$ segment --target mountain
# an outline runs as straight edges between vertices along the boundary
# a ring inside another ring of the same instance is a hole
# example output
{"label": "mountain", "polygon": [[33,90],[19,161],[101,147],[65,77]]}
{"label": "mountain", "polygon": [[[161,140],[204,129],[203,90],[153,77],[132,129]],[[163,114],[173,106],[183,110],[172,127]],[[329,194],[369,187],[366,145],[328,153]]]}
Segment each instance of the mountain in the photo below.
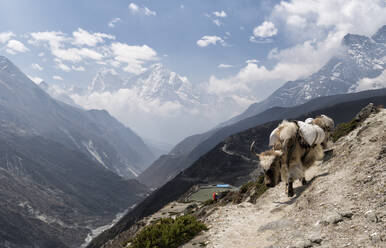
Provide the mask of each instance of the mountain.
{"label": "mountain", "polygon": [[97,72],[97,73],[88,87],[87,91],[89,94],[94,92],[98,92],[98,93],[107,91],[110,92],[114,92],[120,89],[125,87],[125,81],[122,79],[120,77],[114,69],[108,69],[104,68]]}
{"label": "mountain", "polygon": [[[144,198],[148,191],[146,187],[134,180],[126,180],[116,174],[134,175],[133,169],[141,170],[142,154],[139,150],[144,144],[140,138],[113,118],[105,111],[85,111],[53,99],[33,82],[5,57],[0,56],[0,247],[20,248],[35,247],[79,247],[93,229],[110,223],[118,212],[126,211],[128,207],[134,205]],[[138,162],[138,167],[129,167],[129,160]],[[130,148],[129,141],[135,145],[137,150]]]}
{"label": "mountain", "polygon": [[220,142],[230,135],[240,132],[261,124],[272,121],[297,117],[303,114],[340,103],[359,100],[377,96],[386,97],[386,89],[379,89],[354,93],[329,96],[316,98],[298,106],[288,108],[276,107],[269,109],[257,115],[238,122],[234,124],[220,128],[214,129],[205,133],[188,137],[175,146],[169,154],[162,156],[150,165],[137,179],[151,188],[156,188],[162,185],[166,182],[170,180],[180,172],[191,165],[203,155],[208,152]]}
{"label": "mountain", "polygon": [[174,72],[173,72],[166,68],[161,64],[161,63],[157,63],[152,65],[148,70],[136,77],[129,79],[131,83],[131,87],[135,89],[138,93],[139,97],[146,100],[152,100],[157,99],[161,102],[169,101],[170,102],[177,102],[185,106],[194,106],[200,104],[200,100],[198,95],[196,91],[186,77],[183,77]]}
{"label": "mountain", "polygon": [[[153,214],[167,204],[178,199],[192,187],[199,184],[209,184],[226,183],[239,186],[253,177],[252,173],[255,169],[259,169],[258,164],[254,159],[249,151],[249,147],[252,141],[256,141],[257,151],[262,151],[268,148],[268,138],[271,131],[279,124],[281,120],[277,120],[255,126],[242,132],[235,134],[224,139],[208,152],[202,156],[188,168],[178,174],[178,175],[154,192],[120,220],[119,222],[110,229],[105,231],[90,243],[89,248],[100,247],[108,241],[130,229],[132,225],[146,216]],[[386,105],[386,89],[381,95],[332,105],[307,113],[303,112],[302,115],[296,117],[296,119],[306,119],[307,117],[325,114],[333,118],[336,124],[349,121],[364,107],[371,101],[376,105]],[[302,106],[298,106],[298,111],[302,110]]]}
{"label": "mountain", "polygon": [[342,50],[338,55],[334,56],[317,72],[306,78],[287,82],[266,99],[261,102],[252,104],[246,111],[241,114],[220,125],[223,126],[228,125],[238,121],[255,115],[271,107],[285,107],[298,105],[317,97],[348,93],[363,90],[374,89],[386,87],[386,82],[383,80],[377,84],[370,83],[363,85],[362,80],[366,78],[371,81],[376,81],[377,77],[384,73],[386,66],[386,43],[385,39],[386,33],[386,24],[376,32],[371,38],[364,36],[352,34],[345,35],[342,41]]}

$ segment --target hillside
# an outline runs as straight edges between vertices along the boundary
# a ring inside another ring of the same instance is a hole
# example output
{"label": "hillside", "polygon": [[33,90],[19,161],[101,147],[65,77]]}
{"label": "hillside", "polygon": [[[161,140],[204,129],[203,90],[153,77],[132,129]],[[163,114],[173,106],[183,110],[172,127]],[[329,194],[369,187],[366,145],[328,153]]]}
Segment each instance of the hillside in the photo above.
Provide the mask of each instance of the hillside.
{"label": "hillside", "polygon": [[[141,154],[137,149],[146,148],[142,140],[128,128],[113,118],[105,111],[85,111],[68,105],[53,99],[34,83],[10,61],[0,55],[0,247],[16,248],[39,247],[79,247],[91,231],[98,227],[111,223],[117,214],[124,211],[144,198],[148,189],[137,181],[124,179],[117,174],[133,178],[135,173],[130,170],[141,170]],[[129,148],[135,143],[136,149]]]}
{"label": "hillside", "polygon": [[295,118],[304,114],[341,103],[360,100],[378,96],[386,98],[386,89],[380,89],[348,94],[343,94],[316,98],[298,106],[285,108],[281,107],[271,108],[257,115],[240,121],[234,124],[220,128],[214,129],[208,132],[188,137],[181,142],[167,155],[162,156],[158,159],[137,178],[140,182],[150,187],[158,187],[170,180],[180,172],[190,166],[205,154],[215,147],[216,145],[229,136],[256,126],[272,121],[291,118]]}
{"label": "hillside", "polygon": [[[99,247],[104,243],[131,228],[132,225],[144,217],[153,214],[167,204],[178,199],[194,185],[200,184],[227,183],[238,186],[251,179],[253,171],[258,168],[257,164],[250,159],[251,155],[249,151],[249,146],[252,140],[256,140],[258,149],[261,151],[267,148],[269,134],[277,125],[280,121],[275,121],[260,125],[229,137],[215,146],[214,148],[195,162],[192,166],[180,173],[173,179],[153,193],[119,221],[114,227],[106,231],[91,242],[89,247]],[[365,106],[370,102],[377,104],[386,104],[386,97],[382,96],[378,97],[372,97],[365,99],[343,103],[317,110],[306,115],[299,116],[295,119],[303,119],[321,114],[326,114],[332,117],[336,123],[346,122],[350,120]]]}
{"label": "hillside", "polygon": [[[355,130],[334,144],[334,154],[332,158],[324,163],[318,164],[308,170],[306,176],[310,182],[305,186],[301,186],[299,181],[295,187],[295,197],[289,199],[284,192],[284,187],[283,183],[269,190],[254,204],[247,202],[237,205],[229,205],[220,207],[204,221],[211,229],[200,238],[205,240],[208,248],[222,247],[240,247],[244,248],[255,247],[294,247],[298,248],[309,247],[385,247],[386,237],[386,215],[385,208],[386,196],[385,192],[386,186],[386,112],[384,108],[380,113],[372,115]],[[183,247],[196,247],[191,244]]]}

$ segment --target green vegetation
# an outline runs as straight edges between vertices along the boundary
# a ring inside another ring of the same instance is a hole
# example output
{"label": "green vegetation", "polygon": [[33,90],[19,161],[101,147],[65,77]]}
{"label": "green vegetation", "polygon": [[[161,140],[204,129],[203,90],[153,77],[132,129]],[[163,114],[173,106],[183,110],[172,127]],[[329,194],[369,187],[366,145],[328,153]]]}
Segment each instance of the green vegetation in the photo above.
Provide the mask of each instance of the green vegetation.
{"label": "green vegetation", "polygon": [[213,199],[210,199],[206,200],[204,203],[203,201],[203,206],[206,206],[214,204],[215,202]]}
{"label": "green vegetation", "polygon": [[338,124],[331,137],[333,142],[335,142],[340,138],[347,135],[348,134],[356,128],[360,123],[358,120],[354,119],[350,121],[350,122]]}
{"label": "green vegetation", "polygon": [[132,248],[176,248],[190,240],[200,232],[203,230],[207,230],[207,228],[203,223],[199,221],[194,217],[190,215],[177,217],[174,221],[172,218],[164,218],[160,219],[157,223],[152,224],[146,227],[137,234],[133,239],[129,241],[131,243],[129,247]]}
{"label": "green vegetation", "polygon": [[256,181],[250,181],[245,184],[241,186],[239,191],[234,197],[233,202],[238,203],[242,202],[245,198],[249,196],[250,198],[250,202],[255,203],[257,198],[259,198],[267,189],[266,185],[264,183],[264,176],[262,175],[258,177]]}

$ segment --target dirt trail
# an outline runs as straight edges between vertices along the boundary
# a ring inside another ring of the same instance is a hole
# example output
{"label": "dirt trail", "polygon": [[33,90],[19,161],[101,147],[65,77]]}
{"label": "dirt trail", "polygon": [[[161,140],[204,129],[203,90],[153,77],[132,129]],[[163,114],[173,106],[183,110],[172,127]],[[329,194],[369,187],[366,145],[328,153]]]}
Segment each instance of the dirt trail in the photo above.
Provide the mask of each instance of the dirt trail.
{"label": "dirt trail", "polygon": [[284,187],[283,183],[269,190],[254,204],[246,202],[236,205],[229,205],[219,208],[205,220],[209,230],[183,247],[198,247],[200,242],[205,242],[209,248],[299,247],[386,247],[386,110],[382,110],[379,114],[371,115],[361,126],[334,144],[334,156],[328,161],[314,166],[305,174],[309,183],[302,187],[300,182],[295,182],[295,197],[289,199],[284,192]]}

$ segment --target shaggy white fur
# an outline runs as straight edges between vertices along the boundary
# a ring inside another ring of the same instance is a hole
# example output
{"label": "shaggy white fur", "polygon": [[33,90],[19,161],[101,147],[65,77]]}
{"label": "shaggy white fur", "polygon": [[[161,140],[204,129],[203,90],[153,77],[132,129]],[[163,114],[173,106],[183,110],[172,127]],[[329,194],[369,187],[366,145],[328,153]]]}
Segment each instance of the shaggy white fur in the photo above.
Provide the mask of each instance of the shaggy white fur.
{"label": "shaggy white fur", "polygon": [[278,143],[282,143],[285,141],[290,139],[290,138],[295,136],[297,131],[297,128],[296,124],[292,122],[288,122],[287,120],[283,120],[282,122],[277,128],[272,131],[270,135],[269,146],[273,146]]}
{"label": "shaggy white fur", "polygon": [[282,151],[278,150],[275,150],[271,152],[273,153],[267,154],[265,154],[263,153],[259,155],[260,163],[261,167],[266,171],[269,170],[273,162],[277,156],[281,156],[283,154]]}
{"label": "shaggy white fur", "polygon": [[311,146],[315,144],[321,144],[325,138],[325,134],[323,130],[323,129],[316,125],[306,123],[301,121],[296,122],[298,123],[300,131],[305,141]]}

